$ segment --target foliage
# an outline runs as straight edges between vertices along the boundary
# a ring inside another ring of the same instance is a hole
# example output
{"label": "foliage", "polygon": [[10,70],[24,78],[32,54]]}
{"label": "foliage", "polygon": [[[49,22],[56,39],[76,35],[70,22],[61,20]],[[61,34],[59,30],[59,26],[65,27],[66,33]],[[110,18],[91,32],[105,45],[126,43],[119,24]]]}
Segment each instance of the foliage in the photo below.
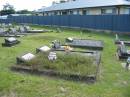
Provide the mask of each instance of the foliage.
{"label": "foliage", "polygon": [[3,10],[0,11],[1,16],[2,15],[6,15],[13,14],[15,13],[15,10],[13,6],[8,3],[5,4],[7,5],[3,5]]}
{"label": "foliage", "polygon": [[26,9],[22,10],[20,10],[15,13],[19,14],[32,14],[32,11],[29,11]]}

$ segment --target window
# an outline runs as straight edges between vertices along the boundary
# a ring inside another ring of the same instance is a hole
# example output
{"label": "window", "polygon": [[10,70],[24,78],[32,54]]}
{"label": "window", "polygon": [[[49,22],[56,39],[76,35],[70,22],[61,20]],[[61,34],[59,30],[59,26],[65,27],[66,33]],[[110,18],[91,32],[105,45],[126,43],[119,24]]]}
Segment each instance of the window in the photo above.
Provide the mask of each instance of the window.
{"label": "window", "polygon": [[77,15],[78,14],[78,10],[73,10],[73,15]]}
{"label": "window", "polygon": [[48,16],[48,13],[46,13],[46,16]]}
{"label": "window", "polygon": [[129,7],[125,7],[127,8],[124,8],[124,14],[130,14],[130,8]]}
{"label": "window", "polygon": [[103,8],[102,10],[101,8],[101,13],[104,14],[116,14],[116,8]]}
{"label": "window", "polygon": [[88,15],[89,14],[89,10],[83,10],[82,13],[84,15]]}
{"label": "window", "polygon": [[78,16],[80,13],[80,11],[78,9],[77,12]]}
{"label": "window", "polygon": [[67,11],[63,11],[62,14],[63,15],[67,15]]}
{"label": "window", "polygon": [[58,15],[58,12],[54,12],[54,15]]}
{"label": "window", "polygon": [[130,8],[126,8],[125,11],[125,13],[130,14]]}
{"label": "window", "polygon": [[69,12],[70,15],[73,15],[73,11],[71,9]]}

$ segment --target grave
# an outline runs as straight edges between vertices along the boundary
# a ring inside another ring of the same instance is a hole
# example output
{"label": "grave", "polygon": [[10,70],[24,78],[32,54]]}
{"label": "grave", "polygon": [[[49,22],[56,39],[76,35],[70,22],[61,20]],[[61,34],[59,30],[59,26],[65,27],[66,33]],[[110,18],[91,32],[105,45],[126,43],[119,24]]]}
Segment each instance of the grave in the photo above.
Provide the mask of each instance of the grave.
{"label": "grave", "polygon": [[[63,51],[56,51],[52,52],[49,52],[45,54],[41,54],[36,56],[30,53],[24,54],[23,56],[17,57],[17,65],[13,66],[12,69],[18,71],[23,71],[28,73],[32,73],[33,70],[33,74],[47,75],[47,76],[59,78],[67,80],[80,81],[87,82],[91,82],[91,83],[95,82],[99,71],[99,63],[100,65],[101,56],[100,52],[94,51],[85,51],[79,52],[75,51],[68,53],[67,53]],[[33,65],[35,68],[34,70],[32,67]],[[32,60],[35,58],[35,61]],[[71,61],[73,60],[74,62]],[[80,61],[82,62],[79,62]]]}
{"label": "grave", "polygon": [[21,37],[21,36],[16,34],[18,33],[17,30],[14,28],[8,28],[4,29],[1,29],[0,32],[0,37]]}
{"label": "grave", "polygon": [[0,37],[21,37],[26,36],[22,34],[22,35],[17,34],[19,35],[16,34],[14,35],[12,34],[10,34],[6,33],[8,34],[5,33],[1,34],[0,33]]}
{"label": "grave", "polygon": [[[6,28],[6,31],[4,28],[4,34],[3,32],[2,34],[3,30],[0,31],[1,33],[0,32],[0,37],[22,37],[26,35],[28,35],[28,33],[22,33],[23,29],[21,27],[20,29],[22,30],[18,30],[16,29],[20,27],[16,27],[14,28],[8,27],[10,28]],[[20,33],[20,31],[21,31],[21,32]]]}
{"label": "grave", "polygon": [[97,40],[93,40],[83,39],[79,39],[67,38],[66,40],[66,44],[73,47],[79,47],[91,49],[98,50],[103,50],[104,45],[103,47],[103,41]]}
{"label": "grave", "polygon": [[33,29],[32,29],[28,26],[24,26],[24,30],[28,33],[39,33],[46,32],[46,30]]}
{"label": "grave", "polygon": [[20,26],[19,28],[19,32],[22,33],[26,33],[27,32],[23,26]]}
{"label": "grave", "polygon": [[121,63],[122,67],[127,70],[130,70],[130,57],[128,58],[126,63]]}
{"label": "grave", "polygon": [[128,59],[126,58],[130,57],[130,50],[126,50],[128,49],[126,48],[124,42],[120,42],[122,43],[118,46],[117,50],[117,54],[119,59]]}
{"label": "grave", "polygon": [[36,53],[43,52],[47,52],[51,50],[48,46],[43,46],[39,48],[36,48]]}
{"label": "grave", "polygon": [[35,29],[33,30],[27,30],[28,33],[42,33],[47,31]]}
{"label": "grave", "polygon": [[0,34],[6,33],[4,32],[6,31],[2,28],[0,28]]}
{"label": "grave", "polygon": [[72,51],[74,49],[69,46],[65,46],[61,45],[60,41],[56,40],[55,40],[53,41],[52,42],[52,50],[57,51],[63,51],[68,50]]}
{"label": "grave", "polygon": [[19,42],[16,38],[12,37],[9,37],[11,38],[6,38],[5,41],[5,43],[2,43],[2,46],[5,46],[10,47],[20,43],[20,40]]}
{"label": "grave", "polygon": [[17,34],[18,32],[16,28],[10,28],[9,31],[10,34]]}
{"label": "grave", "polygon": [[130,46],[130,41],[124,40],[120,40],[118,35],[116,34],[115,44],[121,44],[121,42],[124,42],[125,45]]}
{"label": "grave", "polygon": [[61,33],[62,32],[60,28],[56,28],[56,32],[59,33]]}
{"label": "grave", "polygon": [[17,64],[20,64],[30,61],[35,58],[35,57],[36,56],[31,53],[27,53],[23,55],[16,58],[17,62]]}
{"label": "grave", "polygon": [[52,48],[57,49],[58,49],[62,46],[61,45],[60,41],[56,40],[55,40],[53,41],[52,42]]}

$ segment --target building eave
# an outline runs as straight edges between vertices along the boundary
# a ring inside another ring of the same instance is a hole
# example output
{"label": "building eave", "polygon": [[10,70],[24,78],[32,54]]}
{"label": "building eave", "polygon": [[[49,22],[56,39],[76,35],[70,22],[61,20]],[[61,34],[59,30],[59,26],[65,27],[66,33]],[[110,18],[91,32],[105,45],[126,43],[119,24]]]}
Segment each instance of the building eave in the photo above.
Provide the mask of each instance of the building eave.
{"label": "building eave", "polygon": [[129,6],[130,8],[130,5],[113,5],[111,6],[101,6],[89,7],[78,8],[66,9],[68,8],[64,9],[56,10],[44,11],[42,12],[47,12],[60,11],[72,10],[85,9],[89,8],[87,9],[91,8],[95,8],[108,7],[112,7],[123,6],[127,6],[128,7]]}

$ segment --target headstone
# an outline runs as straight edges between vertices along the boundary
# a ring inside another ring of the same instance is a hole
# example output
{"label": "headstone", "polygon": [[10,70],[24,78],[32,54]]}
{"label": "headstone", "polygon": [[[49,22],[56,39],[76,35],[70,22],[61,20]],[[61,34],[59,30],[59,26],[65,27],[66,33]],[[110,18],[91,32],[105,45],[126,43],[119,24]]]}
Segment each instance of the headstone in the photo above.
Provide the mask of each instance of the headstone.
{"label": "headstone", "polygon": [[127,53],[130,54],[130,50],[127,50]]}
{"label": "headstone", "polygon": [[72,42],[73,40],[73,38],[71,37],[69,37],[65,40],[68,42]]}
{"label": "headstone", "polygon": [[61,46],[60,42],[56,40],[55,40],[51,43],[53,43],[53,46],[52,47],[56,49],[60,48]]}
{"label": "headstone", "polygon": [[46,52],[50,51],[50,48],[48,46],[44,46],[39,48],[38,47],[37,52]]}
{"label": "headstone", "polygon": [[130,64],[127,68],[126,66],[126,63],[121,63],[121,66],[125,69],[130,70]]}
{"label": "headstone", "polygon": [[17,30],[14,28],[10,28],[10,33],[13,34],[17,33]]}
{"label": "headstone", "polygon": [[122,41],[121,40],[121,45],[125,46],[124,45],[124,42]]}
{"label": "headstone", "polygon": [[128,57],[127,61],[130,65],[130,57]]}
{"label": "headstone", "polygon": [[33,59],[34,57],[35,59],[35,55],[33,55],[32,53],[28,53],[24,55],[20,58],[26,61],[29,61]]}
{"label": "headstone", "polygon": [[58,28],[56,29],[58,33],[61,33],[62,32],[60,28]]}
{"label": "headstone", "polygon": [[8,26],[12,26],[11,22],[10,24],[9,22]]}
{"label": "headstone", "polygon": [[24,28],[26,31],[30,30],[30,27],[28,26],[24,26]]}
{"label": "headstone", "polygon": [[125,46],[123,41],[121,41],[121,48],[120,48],[122,53],[127,53],[127,50]]}
{"label": "headstone", "polygon": [[54,52],[50,52],[48,56],[48,58],[51,62],[52,61],[57,59],[56,53]]}
{"label": "headstone", "polygon": [[118,35],[116,33],[116,41],[120,40],[119,39]]}
{"label": "headstone", "polygon": [[26,32],[25,28],[21,26],[20,28],[19,26],[19,31],[22,33]]}
{"label": "headstone", "polygon": [[9,37],[11,38],[7,38],[5,39],[5,43],[2,43],[2,46],[6,46],[10,47],[20,43],[20,40],[19,42],[16,38],[12,37]]}
{"label": "headstone", "polygon": [[5,27],[5,23],[2,23],[2,27]]}
{"label": "headstone", "polygon": [[16,38],[12,37],[8,38],[7,37],[6,41],[11,42],[17,41]]}
{"label": "headstone", "polygon": [[27,62],[35,58],[35,57],[36,56],[31,53],[27,53],[22,56],[16,58],[17,60],[17,64],[19,64]]}
{"label": "headstone", "polygon": [[5,32],[4,29],[0,28],[0,34]]}

